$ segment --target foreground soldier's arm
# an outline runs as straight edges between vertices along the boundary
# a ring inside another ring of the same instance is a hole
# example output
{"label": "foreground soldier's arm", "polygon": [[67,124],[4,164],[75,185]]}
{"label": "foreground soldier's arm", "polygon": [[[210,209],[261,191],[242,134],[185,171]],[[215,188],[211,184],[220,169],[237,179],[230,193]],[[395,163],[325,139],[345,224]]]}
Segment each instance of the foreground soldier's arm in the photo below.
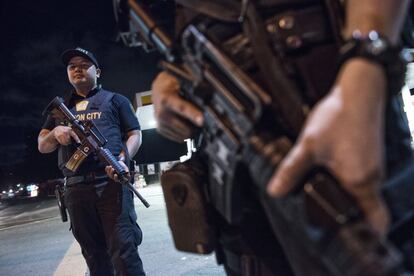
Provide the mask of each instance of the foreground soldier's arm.
{"label": "foreground soldier's arm", "polygon": [[154,104],[155,114],[158,123],[157,130],[159,132],[166,137],[177,142],[181,142],[185,139],[190,137],[192,132],[192,128],[188,121],[198,126],[202,126],[203,122],[203,117],[201,111],[197,109],[194,105],[189,102],[182,99],[179,95],[179,83],[176,78],[165,72],[161,72],[152,83],[152,89],[153,93],[152,98]]}
{"label": "foreground soldier's arm", "polygon": [[[385,233],[389,223],[389,216],[384,203],[379,194],[379,187],[384,177],[385,172],[384,159],[384,110],[387,97],[385,73],[382,67],[375,63],[359,58],[353,58],[343,65],[329,94],[322,99],[313,109],[296,144],[281,164],[269,184],[268,191],[272,196],[282,196],[292,189],[308,171],[312,167],[317,165],[326,167],[331,171],[347,191],[354,196],[373,227],[380,233]],[[358,30],[363,35],[367,35],[370,31],[374,30],[387,37],[393,43],[397,42],[405,12],[408,8],[409,1],[383,0],[349,0],[347,4],[347,23],[344,33],[345,38],[349,38],[354,31]]]}

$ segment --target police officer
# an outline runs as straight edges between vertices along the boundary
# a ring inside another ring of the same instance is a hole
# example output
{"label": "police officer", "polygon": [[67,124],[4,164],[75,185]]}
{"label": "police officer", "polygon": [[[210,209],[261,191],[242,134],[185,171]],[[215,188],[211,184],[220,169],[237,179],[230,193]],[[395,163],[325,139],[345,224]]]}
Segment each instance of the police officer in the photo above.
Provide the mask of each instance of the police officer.
{"label": "police officer", "polygon": [[[64,195],[70,218],[72,231],[80,245],[91,275],[145,275],[137,247],[142,242],[142,233],[136,221],[137,217],[133,206],[133,195],[125,186],[115,181],[117,177],[112,167],[106,167],[93,155],[89,155],[75,173],[69,170],[65,166],[80,141],[78,136],[67,126],[49,116],[41,129],[38,139],[38,148],[41,153],[48,153],[58,149],[59,157],[59,167],[66,178],[66,190]],[[68,80],[75,89],[66,101],[68,107],[79,121],[92,120],[103,135],[108,141],[105,146],[119,159],[119,163],[129,172],[128,164],[141,145],[141,137],[140,126],[132,107],[127,98],[119,94],[102,89],[96,82],[102,72],[95,57],[90,51],[79,48],[66,50],[60,57],[67,69]]]}
{"label": "police officer", "polygon": [[[287,11],[288,2],[293,2],[292,10],[302,4],[304,7],[319,2],[331,3],[336,2],[346,3],[344,28],[340,30],[343,41],[358,42],[360,48],[348,55],[342,64],[328,93],[314,105],[296,144],[275,173],[268,186],[268,194],[276,197],[285,195],[315,166],[325,167],[334,174],[342,185],[357,201],[373,228],[380,234],[386,233],[390,223],[390,216],[379,191],[387,170],[395,169],[397,163],[410,158],[409,135],[406,129],[391,119],[390,107],[394,97],[388,88],[392,81],[388,74],[391,64],[384,61],[383,57],[374,55],[368,56],[368,48],[379,42],[387,41],[388,46],[397,44],[403,21],[410,1],[398,0],[351,0],[347,1],[256,1],[241,1],[250,5],[272,3]],[[193,132],[188,126],[188,122],[200,127],[204,124],[203,114],[192,104],[179,97],[179,85],[178,80],[164,71],[157,76],[152,85],[155,114],[158,120],[158,130],[166,136],[174,140],[182,140]],[[231,275],[251,275],[242,268],[249,264],[247,256],[254,256],[272,271],[270,275],[286,275],[287,271],[277,270],[287,266],[268,266],[264,257],[266,248],[253,248],[251,242],[246,250],[228,244],[227,249],[239,256],[225,260],[226,271]],[[295,274],[302,275],[325,275],[316,262],[302,259],[294,246],[290,247],[289,225],[282,226],[285,235],[279,240]],[[313,76],[330,61],[324,52],[315,66],[302,67],[306,77]],[[246,232],[252,230],[242,227],[232,234],[235,242],[239,236],[245,244],[253,237]],[[292,36],[291,42],[299,48],[302,41]],[[257,234],[256,241],[261,243],[263,239],[273,240]],[[255,267],[255,275],[268,275]],[[284,26],[297,24],[293,21],[280,22]],[[308,20],[310,27],[318,21]],[[214,18],[214,10],[210,8],[210,15]],[[176,1],[184,5],[190,1]],[[323,83],[330,83],[326,76]],[[230,15],[235,10],[229,11],[226,15]],[[202,6],[195,9],[202,10]],[[221,226],[227,224],[219,222]],[[280,250],[276,246],[274,251]],[[388,49],[383,53],[389,53]]]}

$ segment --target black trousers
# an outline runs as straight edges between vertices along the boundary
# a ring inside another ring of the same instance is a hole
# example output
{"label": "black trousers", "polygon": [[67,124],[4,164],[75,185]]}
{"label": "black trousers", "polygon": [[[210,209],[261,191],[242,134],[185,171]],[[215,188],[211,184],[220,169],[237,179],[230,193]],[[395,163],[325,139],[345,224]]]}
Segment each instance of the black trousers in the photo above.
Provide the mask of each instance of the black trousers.
{"label": "black trousers", "polygon": [[[72,230],[74,236],[81,246],[82,252],[92,276],[121,275],[145,275],[143,268],[142,262],[138,253],[137,246],[142,242],[142,234],[141,230],[136,222],[137,216],[134,209],[133,198],[133,194],[124,186],[107,179],[97,183],[89,183],[91,184],[79,183],[67,188],[65,194],[65,200],[70,218]],[[95,185],[99,186],[106,183],[103,187],[95,188]]]}
{"label": "black trousers", "polygon": [[243,209],[243,217],[237,225],[230,225],[217,213],[216,217],[218,240],[218,247],[216,250],[216,255],[219,264],[223,264],[227,276],[293,276],[294,274],[290,265],[279,243],[275,238],[270,225],[265,217],[263,209],[257,205]]}

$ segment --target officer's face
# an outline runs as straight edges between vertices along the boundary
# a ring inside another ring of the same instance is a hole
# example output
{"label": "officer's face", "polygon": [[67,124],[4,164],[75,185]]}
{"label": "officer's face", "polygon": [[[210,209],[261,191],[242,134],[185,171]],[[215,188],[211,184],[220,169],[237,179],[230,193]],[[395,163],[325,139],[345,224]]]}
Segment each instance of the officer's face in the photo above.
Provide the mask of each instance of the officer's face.
{"label": "officer's face", "polygon": [[69,82],[75,87],[89,87],[93,88],[95,86],[100,75],[100,70],[96,68],[92,62],[85,58],[79,56],[71,58],[69,62],[67,67],[67,71]]}

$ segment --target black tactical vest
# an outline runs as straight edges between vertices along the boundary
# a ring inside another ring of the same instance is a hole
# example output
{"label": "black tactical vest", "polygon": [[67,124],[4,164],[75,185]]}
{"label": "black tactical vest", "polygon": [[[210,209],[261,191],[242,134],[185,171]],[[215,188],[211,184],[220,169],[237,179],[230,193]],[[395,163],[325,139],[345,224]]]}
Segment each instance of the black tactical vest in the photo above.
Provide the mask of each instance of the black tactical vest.
{"label": "black tactical vest", "polygon": [[[100,89],[97,93],[82,100],[77,101],[67,106],[70,110],[79,121],[92,120],[96,126],[106,139],[108,141],[104,147],[108,149],[116,156],[118,156],[122,149],[126,148],[123,142],[123,135],[121,131],[119,119],[117,114],[114,110],[112,99],[115,93]],[[67,146],[60,146],[58,154],[59,166],[65,176],[82,175],[91,172],[104,173],[104,169],[105,165],[99,161],[97,157],[93,154],[89,155],[80,166],[77,172],[72,172],[65,167],[66,164],[76,149],[75,145],[72,144]]]}

